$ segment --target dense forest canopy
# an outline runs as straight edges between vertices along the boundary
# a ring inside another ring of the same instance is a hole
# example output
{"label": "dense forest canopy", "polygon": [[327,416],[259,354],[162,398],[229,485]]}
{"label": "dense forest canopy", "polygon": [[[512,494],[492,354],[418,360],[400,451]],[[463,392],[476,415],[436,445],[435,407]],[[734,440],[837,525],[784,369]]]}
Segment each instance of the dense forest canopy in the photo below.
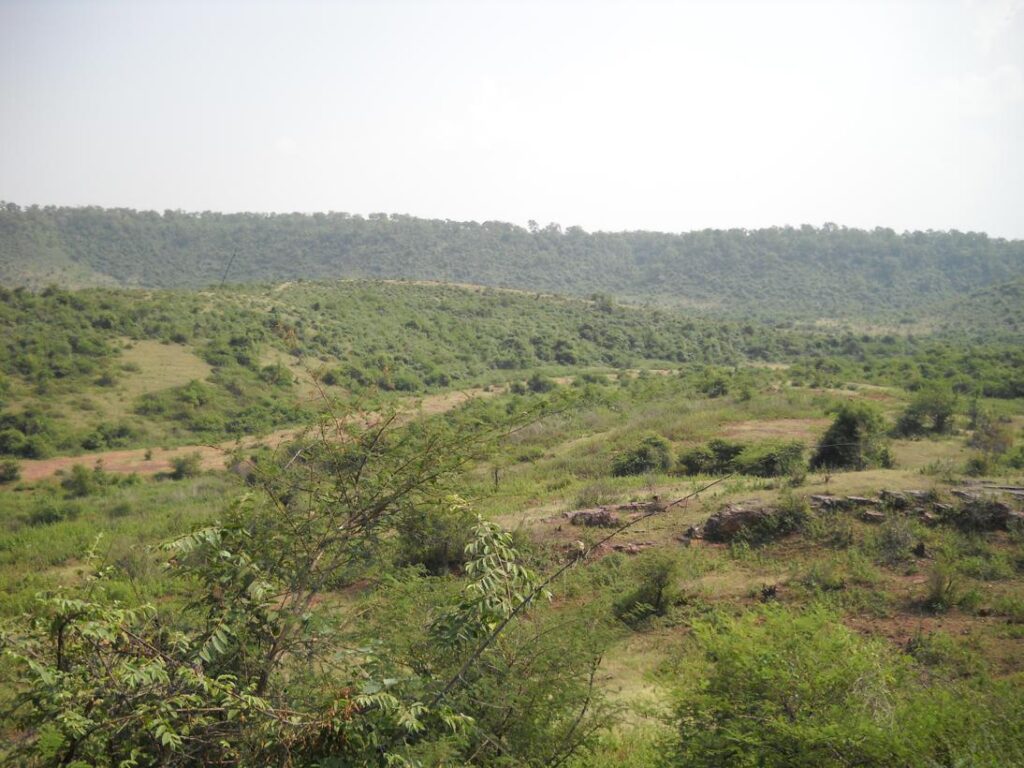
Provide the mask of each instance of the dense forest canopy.
{"label": "dense forest canopy", "polygon": [[344,213],[288,214],[151,212],[120,209],[20,206],[0,205],[0,281],[7,285],[115,285],[145,287],[201,287],[227,280],[237,282],[355,277],[437,280],[578,295],[605,292],[620,298],[745,316],[915,318],[929,316],[964,293],[1024,277],[1024,243],[992,238],[980,233],[865,231],[835,225],[699,231],[677,234],[649,232],[588,233],[578,227],[522,227],[500,222],[457,222],[378,213],[365,217]]}

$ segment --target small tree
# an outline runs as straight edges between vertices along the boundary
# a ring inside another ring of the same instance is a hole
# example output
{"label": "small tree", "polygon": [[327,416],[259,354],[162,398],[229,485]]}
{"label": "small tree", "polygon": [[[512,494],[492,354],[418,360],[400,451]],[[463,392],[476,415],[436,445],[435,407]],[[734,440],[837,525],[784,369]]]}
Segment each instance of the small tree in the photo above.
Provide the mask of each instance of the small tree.
{"label": "small tree", "polygon": [[881,413],[873,406],[863,402],[846,402],[837,407],[834,420],[820,441],[810,463],[812,469],[846,469],[861,470],[873,466],[891,466],[892,460],[887,447],[882,440],[885,424]]}
{"label": "small tree", "polygon": [[643,438],[634,447],[624,450],[613,459],[612,472],[615,476],[624,476],[637,475],[651,472],[666,471],[671,465],[671,454],[669,442],[659,435],[650,435]]}
{"label": "small tree", "polygon": [[200,473],[202,466],[202,456],[197,450],[184,455],[176,456],[171,459],[172,468],[171,477],[176,480],[179,480],[196,476]]}
{"label": "small tree", "polygon": [[919,390],[899,419],[894,430],[900,436],[911,436],[932,433],[945,433],[951,429],[954,410],[956,403],[956,396],[952,389],[938,385],[928,385]]}

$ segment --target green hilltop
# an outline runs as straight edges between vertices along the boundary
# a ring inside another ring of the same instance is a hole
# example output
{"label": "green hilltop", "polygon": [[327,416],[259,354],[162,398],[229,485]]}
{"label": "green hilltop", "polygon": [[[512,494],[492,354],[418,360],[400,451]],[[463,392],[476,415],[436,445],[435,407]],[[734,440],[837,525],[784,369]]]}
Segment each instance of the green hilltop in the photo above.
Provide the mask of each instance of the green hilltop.
{"label": "green hilltop", "polygon": [[200,288],[226,280],[236,283],[349,277],[435,280],[574,295],[605,293],[624,299],[739,316],[821,318],[917,319],[964,293],[1024,276],[1024,243],[993,238],[978,233],[869,231],[835,226],[697,231],[679,234],[650,232],[588,233],[578,227],[524,228],[501,222],[462,222],[380,214],[365,217],[343,213],[285,214],[151,212],[119,209],[18,206],[10,203],[0,208],[0,281],[7,285],[132,286],[158,288]]}

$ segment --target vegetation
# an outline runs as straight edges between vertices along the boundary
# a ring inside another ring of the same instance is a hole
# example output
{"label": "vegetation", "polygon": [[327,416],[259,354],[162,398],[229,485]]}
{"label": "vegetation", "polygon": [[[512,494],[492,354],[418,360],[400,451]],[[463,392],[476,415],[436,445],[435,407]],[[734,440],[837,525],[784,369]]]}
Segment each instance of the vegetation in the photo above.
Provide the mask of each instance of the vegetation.
{"label": "vegetation", "polygon": [[[504,223],[439,221],[384,214],[236,214],[132,211],[127,209],[20,207],[10,203],[0,208],[0,278],[5,284],[40,286],[69,279],[79,285],[201,288],[219,283],[229,264],[232,283],[344,277],[441,280],[547,292],[608,297],[705,307],[731,313],[778,317],[885,317],[895,321],[943,308],[935,317],[948,316],[947,304],[969,291],[1012,281],[1023,274],[1022,245],[973,233],[866,231],[836,226],[704,231],[676,234],[641,232],[588,234],[578,227],[523,228]],[[959,317],[976,314],[959,308]]]}
{"label": "vegetation", "polygon": [[[628,304],[621,294],[570,299],[483,288],[354,281],[241,286],[205,291],[46,288],[0,290],[0,453],[0,762],[16,765],[545,766],[998,766],[1024,764],[1024,507],[1024,348],[986,321],[964,336],[924,326],[815,326],[782,318],[757,323]],[[817,243],[834,242],[829,259],[860,242],[863,270],[887,247],[916,250],[915,268],[935,289],[910,301],[921,312],[955,283],[999,280],[1015,245],[958,234],[891,235],[826,230],[704,234],[719,249],[756,261],[769,239],[801,252],[777,259],[780,274],[807,269]],[[371,231],[385,272],[401,238],[430,223],[398,219],[183,217],[164,254],[202,247],[217,258],[217,232],[290,227],[295,260],[312,253],[304,226],[319,226],[322,244],[366,254]],[[434,223],[442,241],[480,249],[480,264],[509,251],[481,249],[504,231],[508,247],[578,248],[579,261],[661,239]],[[122,211],[125,228],[83,246],[75,274],[91,281],[93,261],[116,272],[142,215]],[[971,243],[977,273],[933,280],[937,252],[955,266]],[[8,211],[5,226],[43,226],[54,211]],[[672,249],[706,241],[675,235],[642,265],[665,265]],[[710,516],[737,527],[720,541],[702,538]],[[706,289],[730,295],[739,285],[711,269]],[[115,213],[66,213],[71,230]],[[360,234],[347,242],[328,235],[340,221]],[[572,514],[599,506],[602,516],[584,526]],[[160,232],[175,216],[154,216],[145,226]],[[571,280],[571,259],[547,280]],[[767,308],[777,299],[773,276],[763,290]],[[833,299],[819,291],[795,313]],[[874,306],[869,292],[842,306]],[[890,277],[908,281],[900,260]]]}

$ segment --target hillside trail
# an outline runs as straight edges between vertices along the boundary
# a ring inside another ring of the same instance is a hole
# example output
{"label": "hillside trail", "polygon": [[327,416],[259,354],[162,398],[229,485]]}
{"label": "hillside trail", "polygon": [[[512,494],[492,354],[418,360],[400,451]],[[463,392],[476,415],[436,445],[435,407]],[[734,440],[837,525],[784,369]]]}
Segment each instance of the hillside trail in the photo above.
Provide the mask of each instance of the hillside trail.
{"label": "hillside trail", "polygon": [[[21,477],[23,481],[34,482],[47,479],[78,464],[90,467],[100,465],[104,471],[123,474],[153,475],[172,471],[174,458],[194,453],[199,453],[202,468],[209,470],[226,469],[232,451],[262,446],[275,447],[292,439],[304,430],[300,427],[289,427],[261,436],[248,436],[240,439],[213,444],[181,446],[170,449],[139,449],[115,450],[33,460],[20,461]],[[398,411],[404,420],[420,415],[435,415],[449,411],[472,399],[496,395],[506,390],[501,386],[488,389],[474,388],[431,395],[409,401]],[[352,418],[371,419],[374,412],[362,412]]]}

